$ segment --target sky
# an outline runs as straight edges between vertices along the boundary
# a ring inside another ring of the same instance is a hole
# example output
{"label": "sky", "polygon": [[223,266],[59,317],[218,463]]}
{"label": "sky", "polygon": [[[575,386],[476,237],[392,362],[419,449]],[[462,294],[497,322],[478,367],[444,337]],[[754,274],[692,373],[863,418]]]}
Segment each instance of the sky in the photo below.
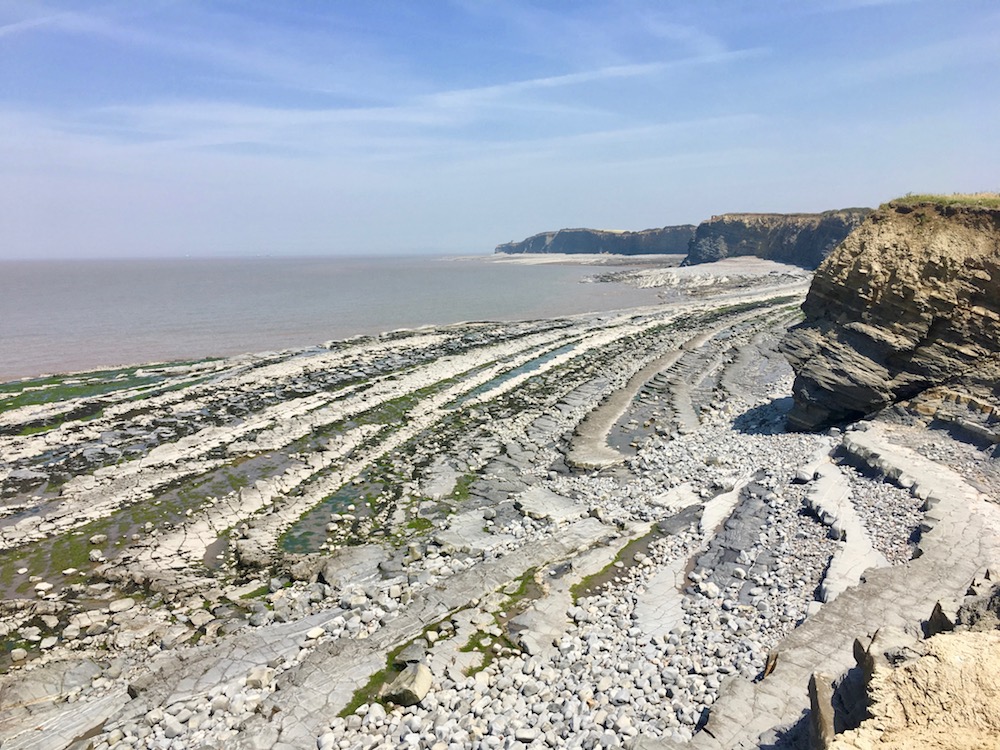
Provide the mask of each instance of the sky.
{"label": "sky", "polygon": [[54,2],[0,2],[0,259],[29,258],[490,253],[497,244],[559,227],[638,229],[701,221],[715,214],[737,211],[795,212],[877,204],[906,193],[1000,190],[1000,4],[993,0],[634,0],[272,1],[123,0]]}

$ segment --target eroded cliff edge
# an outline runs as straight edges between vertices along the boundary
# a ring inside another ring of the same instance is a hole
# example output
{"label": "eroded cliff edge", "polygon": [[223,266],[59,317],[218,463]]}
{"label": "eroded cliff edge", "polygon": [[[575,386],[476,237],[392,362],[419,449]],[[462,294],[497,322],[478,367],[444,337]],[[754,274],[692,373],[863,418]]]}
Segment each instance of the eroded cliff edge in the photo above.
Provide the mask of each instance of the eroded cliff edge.
{"label": "eroded cliff edge", "polygon": [[728,257],[749,255],[813,269],[871,213],[870,208],[848,208],[813,214],[732,213],[715,216],[699,225],[689,247],[685,265],[716,261]]}
{"label": "eroded cliff edge", "polygon": [[623,231],[575,228],[539,233],[519,242],[509,242],[497,246],[494,252],[507,254],[536,253],[596,254],[605,253],[626,255],[649,254],[680,254],[688,252],[688,246],[695,233],[695,225],[678,225],[639,231]]}
{"label": "eroded cliff edge", "polygon": [[989,413],[997,403],[997,385],[1000,366],[1000,201],[915,201],[906,199],[888,203],[869,216],[819,267],[802,309],[806,319],[787,334],[781,348],[795,370],[794,403],[788,424],[795,429],[812,429],[861,417],[887,405],[917,396],[936,386],[957,391],[982,403],[981,410]]}

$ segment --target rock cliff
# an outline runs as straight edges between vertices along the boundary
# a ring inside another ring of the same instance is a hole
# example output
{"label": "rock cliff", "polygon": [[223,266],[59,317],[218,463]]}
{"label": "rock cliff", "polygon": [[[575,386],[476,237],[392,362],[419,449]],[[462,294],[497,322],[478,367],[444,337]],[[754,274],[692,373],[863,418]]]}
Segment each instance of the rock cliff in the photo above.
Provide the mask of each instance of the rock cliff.
{"label": "rock cliff", "polygon": [[695,225],[678,225],[632,232],[578,228],[574,229],[563,229],[537,234],[522,241],[505,243],[496,247],[495,253],[518,254],[522,253],[615,254],[629,255],[648,254],[679,254],[687,252],[689,243],[695,232]]}
{"label": "rock cliff", "polygon": [[971,395],[978,410],[994,420],[1000,359],[1000,200],[959,202],[955,198],[940,201],[902,200],[888,203],[875,212],[830,255],[818,269],[803,308],[805,321],[791,330],[781,346],[796,372],[793,408],[788,418],[791,428],[811,429],[858,418],[890,404],[944,388]]}
{"label": "rock cliff", "polygon": [[997,747],[1000,728],[1000,682],[996,674],[1000,664],[1000,632],[957,633],[937,636],[905,652],[891,654],[899,664],[895,666],[883,658],[875,667],[869,683],[871,717],[858,727],[836,737],[829,746],[831,750],[906,750],[914,748],[929,750],[990,750]]}
{"label": "rock cliff", "polygon": [[814,214],[780,214],[734,213],[715,216],[699,225],[689,247],[685,265],[716,261],[726,257],[750,255],[813,269],[817,267],[836,245],[858,226],[872,210],[865,208],[850,208]]}

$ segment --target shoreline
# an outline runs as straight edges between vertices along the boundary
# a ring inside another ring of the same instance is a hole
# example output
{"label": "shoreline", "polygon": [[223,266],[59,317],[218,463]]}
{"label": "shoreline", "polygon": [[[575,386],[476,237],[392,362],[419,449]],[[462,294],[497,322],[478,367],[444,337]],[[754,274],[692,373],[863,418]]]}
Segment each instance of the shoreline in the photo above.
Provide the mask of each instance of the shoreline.
{"label": "shoreline", "polygon": [[[58,376],[67,377],[102,370],[125,370],[147,366],[169,366],[180,362],[266,355],[278,352],[292,353],[327,346],[332,341],[343,341],[361,337],[373,337],[397,331],[411,331],[474,322],[476,318],[460,319],[444,310],[443,318],[456,317],[448,322],[414,324],[401,326],[388,323],[358,323],[344,330],[343,335],[321,337],[313,343],[303,342],[304,335],[284,334],[273,339],[273,343],[285,345],[253,348],[252,343],[227,345],[214,339],[189,343],[165,349],[162,345],[138,345],[143,353],[125,354],[118,358],[108,354],[95,356],[82,352],[64,361],[64,366],[38,367],[26,373],[26,367],[0,363],[0,384],[13,383]],[[487,255],[483,256],[441,256],[433,259],[444,263],[474,261],[478,263],[507,265],[518,267],[541,265],[617,267],[631,268],[641,274],[645,269],[666,268],[687,276],[693,275],[688,269],[678,269],[671,263],[683,256],[645,256],[656,259],[642,263],[630,262],[633,256],[549,256],[539,261],[514,257],[500,259]],[[608,307],[599,300],[592,304],[595,309],[583,311],[556,312],[541,316],[515,313],[492,319],[478,318],[480,322],[508,322],[530,320],[542,317],[573,316],[620,311],[634,307],[622,297],[620,306]],[[732,259],[708,265],[712,269],[723,269],[728,272],[758,274],[765,270],[779,270],[793,268],[755,259]],[[648,294],[647,304],[661,304],[656,291],[637,290],[633,279],[607,279],[622,289],[630,289],[639,294]],[[302,323],[307,327],[316,328],[316,323]],[[139,332],[144,338],[153,332]],[[329,328],[338,329],[338,324],[334,323]],[[238,338],[246,338],[245,333],[239,333]],[[694,271],[695,276],[706,271]]]}
{"label": "shoreline", "polygon": [[[627,286],[609,286],[600,290],[576,283],[586,272],[569,264],[535,270],[527,266],[417,258],[402,258],[401,265],[390,259],[306,259],[287,263],[278,259],[231,260],[209,264],[212,274],[201,273],[199,263],[164,261],[124,265],[115,261],[76,265],[44,264],[8,277],[0,287],[0,310],[8,325],[5,348],[0,349],[0,382],[49,374],[131,367],[147,363],[243,355],[268,350],[304,349],[328,340],[379,334],[393,329],[452,324],[471,319],[518,320],[632,307],[634,294]],[[656,295],[648,292],[644,300],[654,304]],[[87,271],[78,281],[80,267]]]}
{"label": "shoreline", "polygon": [[[671,304],[512,322],[475,322],[402,330],[315,347],[163,367],[16,392],[17,407],[0,411],[0,553],[5,573],[0,629],[11,645],[0,688],[16,679],[41,702],[2,710],[4,746],[18,747],[41,726],[53,750],[90,731],[98,748],[152,748],[175,738],[182,747],[273,745],[330,747],[386,742],[437,727],[445,741],[467,745],[475,737],[516,735],[524,745],[593,741],[626,748],[640,737],[654,748],[699,738],[703,712],[726,702],[726,684],[750,684],[764,672],[769,653],[805,623],[844,604],[817,601],[815,591],[857,587],[849,568],[829,564],[843,546],[817,517],[800,510],[817,487],[798,481],[841,443],[836,437],[783,431],[792,371],[774,349],[806,292],[805,272],[731,273],[729,265],[664,276],[664,269],[640,269],[635,281],[684,294]],[[823,475],[843,476],[860,502],[855,529],[886,559],[888,581],[908,574],[914,529],[927,523],[918,496],[826,462]],[[426,681],[416,706],[383,705],[378,688],[398,679],[397,653]],[[573,469],[574,445],[594,440],[615,459],[602,470]],[[851,434],[856,452],[904,434],[898,429]],[[790,674],[782,706],[797,707],[806,693]],[[940,580],[925,595],[960,589],[968,582]],[[519,717],[542,715],[551,728],[540,732]],[[946,528],[926,545],[954,546]],[[968,447],[958,462],[978,460]]]}

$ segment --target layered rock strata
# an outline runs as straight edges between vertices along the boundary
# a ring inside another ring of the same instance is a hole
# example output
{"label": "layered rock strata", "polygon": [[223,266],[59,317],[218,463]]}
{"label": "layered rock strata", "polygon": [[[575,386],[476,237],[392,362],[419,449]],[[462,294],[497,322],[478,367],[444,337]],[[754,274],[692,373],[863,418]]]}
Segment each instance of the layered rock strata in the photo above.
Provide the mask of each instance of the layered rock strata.
{"label": "layered rock strata", "polygon": [[[681,484],[707,503],[718,483],[817,449],[818,436],[796,435],[778,450],[764,436],[731,434],[727,422],[759,401],[772,402],[777,376],[787,390],[791,371],[777,356],[777,371],[745,376],[740,351],[772,348],[806,291],[802,282],[763,273],[761,282],[710,304],[700,297],[660,307],[529,322],[465,324],[363,337],[309,349],[7,384],[0,402],[0,552],[6,588],[0,626],[0,740],[4,748],[50,750],[73,747],[112,748],[269,748],[398,745],[402,738],[433,732],[451,746],[475,747],[476,738],[520,736],[522,744],[608,741],[607,715],[620,727],[619,746],[638,733],[689,737],[722,683],[688,682],[689,659],[678,655],[670,683],[691,694],[676,711],[661,705],[663,657],[629,624],[641,577],[694,555],[704,536],[681,518],[628,554],[630,590],[606,593],[583,577],[605,578],[624,546],[664,518],[667,487]],[[697,367],[684,400],[690,429],[673,444],[669,419],[676,399],[649,393],[612,426],[627,455],[616,476],[566,471],[567,443],[583,418],[658,357],[678,350]],[[756,674],[773,642],[795,622],[826,566],[824,530],[788,505],[782,518],[818,550],[796,574],[795,604],[778,602],[742,615],[725,650],[689,623],[686,648],[719,662],[718,673]],[[386,657],[398,650],[406,665],[423,648],[433,684],[415,706],[403,706],[367,686],[399,676]],[[660,611],[662,600],[713,610],[722,601],[694,591],[690,596],[653,596],[642,611]],[[610,658],[636,662],[636,674],[608,690]],[[616,626],[605,633],[606,613],[614,609]],[[748,582],[763,577],[749,559]],[[540,711],[551,729],[534,729]],[[766,480],[779,488],[791,473]],[[576,696],[564,715],[563,694]]]}
{"label": "layered rock strata", "polygon": [[691,241],[685,265],[711,262],[734,256],[754,256],[813,269],[864,220],[871,210],[866,208],[849,208],[814,214],[734,213],[715,216],[699,225]]}
{"label": "layered rock strata", "polygon": [[690,240],[694,237],[695,225],[679,225],[638,231],[623,231],[577,228],[564,229],[539,233],[519,242],[513,241],[496,246],[495,253],[511,254],[530,253],[600,254],[604,253],[628,255],[649,254],[681,254],[687,252]]}
{"label": "layered rock strata", "polygon": [[[802,723],[809,676],[849,671],[854,636],[892,627],[914,630],[933,608],[935,632],[990,617],[994,604],[956,603],[980,570],[1000,568],[1000,509],[986,498],[1000,495],[995,459],[939,430],[875,420],[835,436],[783,431],[793,372],[775,348],[806,292],[801,279],[761,270],[760,283],[721,284],[746,258],[682,269],[677,288],[691,296],[658,307],[517,323],[474,323],[396,332],[285,352],[5,384],[0,400],[0,553],[6,596],[0,611],[0,742],[5,750],[151,750],[222,747],[238,750],[428,747],[770,748]],[[888,561],[826,603],[816,595],[861,569],[849,563],[866,540]],[[605,471],[570,469],[577,442],[597,434],[617,456]],[[863,472],[829,462],[837,445]],[[719,274],[719,282],[699,283],[687,274]]]}
{"label": "layered rock strata", "polygon": [[819,267],[803,308],[806,320],[791,331],[781,347],[797,373],[794,389],[795,404],[788,421],[796,429],[812,429],[860,417],[892,403],[912,398],[935,386],[950,385],[975,397],[991,408],[996,404],[1000,359],[997,351],[1000,335],[1000,209],[927,203],[891,202],[874,213]]}

